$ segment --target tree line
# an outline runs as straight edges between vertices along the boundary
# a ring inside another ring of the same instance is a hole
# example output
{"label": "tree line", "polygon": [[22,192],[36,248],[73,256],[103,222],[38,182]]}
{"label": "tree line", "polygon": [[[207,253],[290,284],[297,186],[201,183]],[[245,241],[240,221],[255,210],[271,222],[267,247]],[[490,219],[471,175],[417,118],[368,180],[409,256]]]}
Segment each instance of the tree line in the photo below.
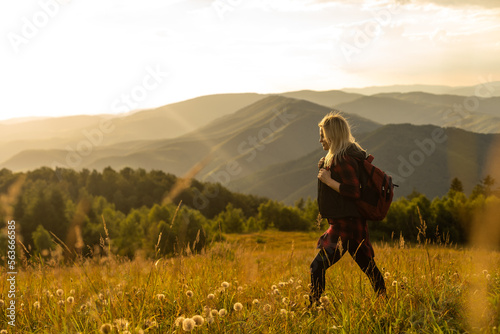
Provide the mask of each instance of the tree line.
{"label": "tree line", "polygon": [[[285,231],[307,231],[327,228],[325,222],[317,220],[318,210],[317,201],[309,198],[297,200],[293,206],[263,197],[232,192],[219,184],[201,182],[196,180],[184,180],[163,171],[125,168],[117,172],[109,167],[101,171],[41,168],[23,173],[14,173],[6,169],[0,170],[0,194],[5,197],[14,183],[22,176],[22,187],[12,213],[24,251],[29,255],[46,256],[57,243],[63,244],[66,250],[88,256],[109,252],[128,257],[141,253],[145,256],[166,255],[189,251],[199,251],[209,243],[223,239],[223,233],[247,233],[270,229]],[[424,195],[415,191],[410,195],[394,201],[385,220],[381,222],[370,222],[370,232],[373,240],[387,239],[392,233],[402,234],[408,241],[423,238],[439,242],[467,243],[474,215],[488,206],[500,206],[499,194],[493,189],[495,182],[489,175],[477,185],[468,197],[464,192],[460,180],[454,179],[447,194],[430,200]],[[4,229],[6,225],[6,208],[0,208],[0,229]],[[5,247],[7,240],[3,232],[0,236],[0,247]]]}

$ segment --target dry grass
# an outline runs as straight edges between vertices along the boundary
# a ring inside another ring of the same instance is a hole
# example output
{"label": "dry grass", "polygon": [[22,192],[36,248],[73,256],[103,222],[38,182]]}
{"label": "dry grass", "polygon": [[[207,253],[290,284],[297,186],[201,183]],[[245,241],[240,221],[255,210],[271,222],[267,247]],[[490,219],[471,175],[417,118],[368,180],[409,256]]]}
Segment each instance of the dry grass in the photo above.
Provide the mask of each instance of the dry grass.
{"label": "dry grass", "polygon": [[[110,257],[77,261],[73,266],[65,266],[53,263],[33,263],[23,268],[17,276],[17,308],[16,333],[101,333],[180,333],[190,329],[196,322],[189,320],[182,321],[181,317],[204,322],[191,330],[197,333],[453,333],[474,332],[497,333],[500,320],[500,253],[476,250],[426,246],[400,248],[400,243],[376,245],[376,261],[386,278],[389,293],[385,299],[376,299],[367,279],[348,255],[327,271],[327,288],[323,306],[310,310],[304,297],[309,291],[309,264],[317,252],[314,247],[320,233],[301,233],[266,232],[252,235],[229,235],[226,242],[214,244],[200,254],[150,260],[138,258],[132,261]],[[3,278],[0,283],[1,299],[6,300],[7,282]],[[3,311],[0,317],[0,329],[8,329],[7,321]]]}

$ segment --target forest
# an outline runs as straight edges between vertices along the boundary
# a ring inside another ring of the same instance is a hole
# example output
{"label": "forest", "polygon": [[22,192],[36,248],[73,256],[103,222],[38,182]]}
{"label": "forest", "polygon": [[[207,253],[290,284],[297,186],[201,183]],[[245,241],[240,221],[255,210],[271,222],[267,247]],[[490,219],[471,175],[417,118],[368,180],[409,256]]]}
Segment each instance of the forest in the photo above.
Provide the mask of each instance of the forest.
{"label": "forest", "polygon": [[[4,197],[12,196],[12,190],[17,183],[19,190],[11,215],[16,222],[18,236],[27,256],[49,256],[57,244],[64,245],[65,251],[88,256],[109,252],[131,258],[138,255],[148,257],[186,252],[198,252],[209,243],[223,240],[226,233],[248,233],[272,229],[280,231],[314,231],[320,233],[327,227],[325,221],[318,220],[318,209],[316,200],[310,198],[297,200],[294,205],[286,205],[281,202],[262,197],[232,192],[219,184],[200,182],[194,179],[186,180],[161,171],[125,168],[118,172],[109,167],[101,171],[41,168],[28,172],[14,173],[7,169],[0,170],[0,193]],[[430,199],[416,190],[409,196],[401,197],[394,201],[386,218],[380,222],[369,222],[372,241],[383,241],[403,237],[408,242],[417,242],[422,238],[440,244],[466,244],[469,240],[470,230],[477,214],[500,206],[500,197],[493,178],[487,175],[469,195],[465,194],[460,180],[454,178],[446,195]],[[0,212],[1,224],[0,229],[4,229],[7,223],[7,212],[4,204]],[[6,247],[7,236],[3,232],[0,236],[0,247]]]}

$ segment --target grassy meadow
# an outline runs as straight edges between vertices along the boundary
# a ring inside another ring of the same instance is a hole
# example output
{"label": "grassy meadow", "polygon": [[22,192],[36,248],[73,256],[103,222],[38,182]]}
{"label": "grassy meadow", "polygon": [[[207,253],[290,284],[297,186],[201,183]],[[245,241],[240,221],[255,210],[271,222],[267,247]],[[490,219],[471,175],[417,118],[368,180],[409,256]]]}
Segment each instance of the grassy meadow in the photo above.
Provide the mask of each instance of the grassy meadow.
{"label": "grassy meadow", "polygon": [[384,276],[388,290],[386,298],[376,298],[368,280],[348,254],[327,272],[327,289],[321,306],[309,309],[306,297],[309,290],[309,265],[316,253],[315,244],[321,232],[266,232],[242,235],[227,235],[225,242],[213,243],[197,255],[185,250],[181,256],[170,258],[145,259],[138,256],[133,260],[120,259],[113,256],[79,260],[70,265],[63,265],[54,260],[31,262],[18,267],[16,304],[16,327],[8,326],[6,315],[8,285],[5,278],[0,283],[1,302],[0,329],[4,333],[183,333],[189,331],[196,333],[474,333],[498,333],[500,320],[500,253],[450,246],[410,245],[399,239],[384,243],[375,243],[376,261]]}

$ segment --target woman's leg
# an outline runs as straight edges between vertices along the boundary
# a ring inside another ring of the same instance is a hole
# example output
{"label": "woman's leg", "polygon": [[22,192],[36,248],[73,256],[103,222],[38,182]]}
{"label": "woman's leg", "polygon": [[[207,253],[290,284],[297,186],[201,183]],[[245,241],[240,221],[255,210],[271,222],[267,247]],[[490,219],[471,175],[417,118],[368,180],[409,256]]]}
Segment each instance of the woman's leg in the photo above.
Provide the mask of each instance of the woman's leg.
{"label": "woman's leg", "polygon": [[326,270],[340,259],[345,251],[340,251],[336,249],[328,251],[325,249],[320,250],[315,258],[312,262],[310,266],[311,278],[311,289],[310,300],[311,304],[315,302],[318,302],[321,296],[325,289],[326,284],[325,279]]}
{"label": "woman's leg", "polygon": [[386,291],[384,279],[373,258],[367,256],[362,253],[354,253],[356,254],[351,253],[355,261],[358,265],[368,277],[370,281],[375,292],[379,295],[384,295]]}

